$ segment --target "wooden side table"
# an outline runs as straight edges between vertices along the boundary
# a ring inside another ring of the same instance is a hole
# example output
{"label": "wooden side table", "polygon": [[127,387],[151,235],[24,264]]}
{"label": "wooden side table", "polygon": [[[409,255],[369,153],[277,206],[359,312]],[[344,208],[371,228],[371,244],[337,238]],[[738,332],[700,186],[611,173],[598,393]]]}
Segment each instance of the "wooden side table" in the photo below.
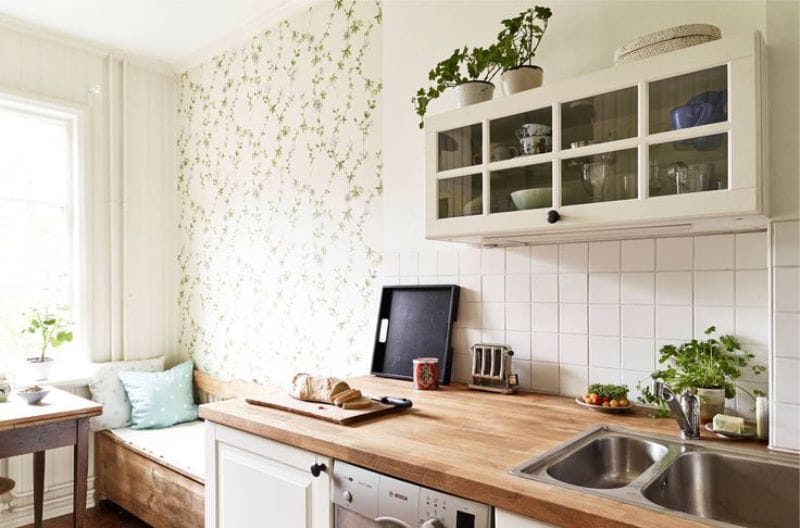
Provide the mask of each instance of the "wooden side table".
{"label": "wooden side table", "polygon": [[45,450],[74,445],[74,503],[73,528],[83,528],[86,510],[89,436],[89,418],[101,414],[102,406],[94,402],[59,389],[52,388],[50,394],[39,404],[31,405],[13,396],[7,403],[0,403],[0,459],[33,452],[34,486],[34,527],[42,528],[45,461]]}

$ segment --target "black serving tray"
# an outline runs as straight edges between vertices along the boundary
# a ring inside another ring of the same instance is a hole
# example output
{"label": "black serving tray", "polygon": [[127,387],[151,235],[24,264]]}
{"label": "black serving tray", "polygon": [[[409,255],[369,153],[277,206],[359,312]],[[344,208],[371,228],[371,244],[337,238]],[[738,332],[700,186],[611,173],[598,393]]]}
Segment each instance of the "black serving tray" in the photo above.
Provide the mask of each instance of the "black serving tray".
{"label": "black serving tray", "polygon": [[457,316],[458,301],[460,288],[456,285],[416,285],[412,286],[383,286],[380,303],[371,371],[373,375],[384,377],[409,380],[413,378],[413,359],[421,357],[434,357],[439,359],[439,383],[446,386],[450,382],[452,362],[452,328]]}

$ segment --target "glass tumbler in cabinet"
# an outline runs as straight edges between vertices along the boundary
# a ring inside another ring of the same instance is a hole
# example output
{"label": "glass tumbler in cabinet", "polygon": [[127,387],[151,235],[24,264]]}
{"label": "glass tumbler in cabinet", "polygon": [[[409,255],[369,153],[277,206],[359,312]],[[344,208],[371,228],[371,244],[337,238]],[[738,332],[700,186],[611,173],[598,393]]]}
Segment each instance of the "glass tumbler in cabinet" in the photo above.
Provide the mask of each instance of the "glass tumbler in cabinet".
{"label": "glass tumbler in cabinet", "polygon": [[[649,194],[651,197],[728,189],[728,134],[719,134],[686,140],[650,145],[650,154]],[[708,145],[715,145],[710,150]]]}
{"label": "glass tumbler in cabinet", "polygon": [[638,194],[637,161],[637,150],[634,148],[625,150],[581,157],[562,161],[562,205],[573,205],[632,199],[637,198]]}

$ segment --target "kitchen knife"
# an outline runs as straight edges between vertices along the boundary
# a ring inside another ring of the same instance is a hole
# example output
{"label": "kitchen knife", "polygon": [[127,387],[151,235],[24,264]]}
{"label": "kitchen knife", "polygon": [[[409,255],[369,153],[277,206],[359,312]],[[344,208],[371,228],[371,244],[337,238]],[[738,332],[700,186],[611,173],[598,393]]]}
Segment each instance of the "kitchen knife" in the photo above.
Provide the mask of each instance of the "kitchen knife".
{"label": "kitchen knife", "polygon": [[379,397],[370,397],[371,400],[378,402],[383,404],[392,405],[399,408],[409,408],[413,406],[413,402],[406,398],[395,397],[389,396],[381,396]]}

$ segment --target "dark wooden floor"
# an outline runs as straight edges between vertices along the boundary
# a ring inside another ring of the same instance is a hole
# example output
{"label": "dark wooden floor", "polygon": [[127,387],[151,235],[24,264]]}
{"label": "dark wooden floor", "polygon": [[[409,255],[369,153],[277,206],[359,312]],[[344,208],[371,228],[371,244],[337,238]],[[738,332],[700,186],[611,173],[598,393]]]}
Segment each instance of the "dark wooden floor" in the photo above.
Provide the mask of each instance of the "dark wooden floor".
{"label": "dark wooden floor", "polygon": [[[84,528],[151,528],[147,524],[135,517],[129,514],[116,505],[107,501],[97,507],[87,510],[86,524]],[[44,522],[44,528],[72,528],[72,515],[68,515],[51,519]],[[31,525],[23,528],[33,528]]]}

